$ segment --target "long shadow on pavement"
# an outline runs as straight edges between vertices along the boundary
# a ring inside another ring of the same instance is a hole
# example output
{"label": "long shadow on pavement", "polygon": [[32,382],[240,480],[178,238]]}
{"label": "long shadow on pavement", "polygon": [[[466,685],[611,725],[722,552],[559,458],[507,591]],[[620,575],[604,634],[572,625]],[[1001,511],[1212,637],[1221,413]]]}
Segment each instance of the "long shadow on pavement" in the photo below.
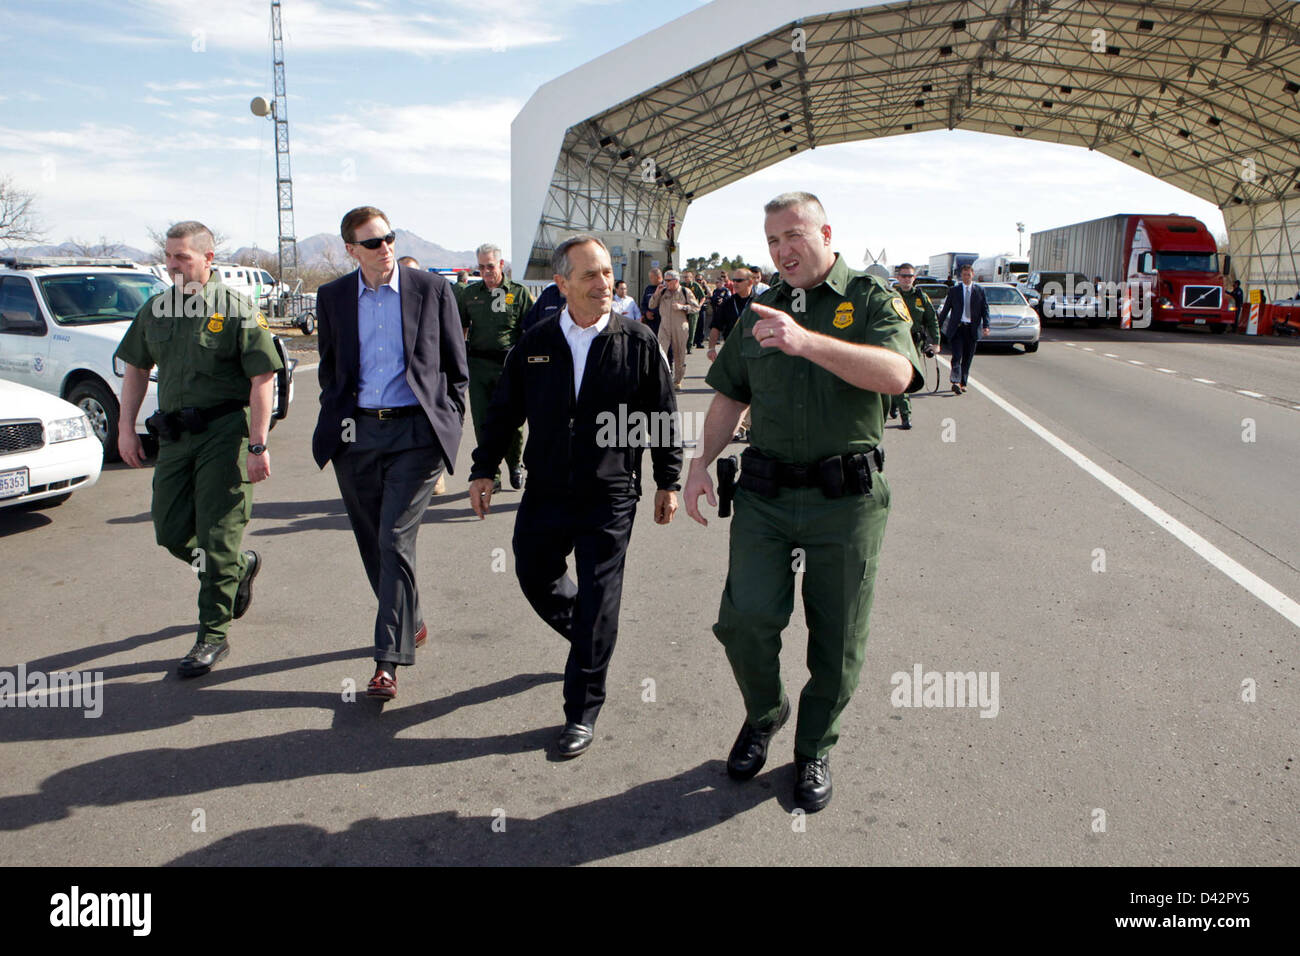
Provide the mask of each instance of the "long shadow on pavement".
{"label": "long shadow on pavement", "polygon": [[[167,865],[190,866],[252,865],[576,865],[671,843],[703,832],[772,798],[774,770],[740,786],[727,779],[722,760],[710,760],[671,778],[644,783],[619,794],[560,809],[534,819],[505,815],[463,816],[451,810],[394,819],[360,819],[339,834],[306,824],[288,824],[247,830],[176,858]],[[706,862],[726,865],[724,857]]]}
{"label": "long shadow on pavement", "polygon": [[18,830],[67,817],[78,806],[105,806],[192,794],[250,784],[264,784],[326,774],[363,774],[392,768],[425,766],[542,749],[554,733],[553,725],[520,733],[474,738],[396,739],[398,734],[415,725],[442,717],[460,708],[480,704],[527,691],[536,685],[563,680],[560,674],[522,674],[442,698],[377,714],[375,702],[362,697],[346,703],[339,693],[294,693],[232,691],[225,711],[296,704],[334,708],[332,729],[304,729],[279,734],[189,747],[159,748],[115,755],[54,773],[43,781],[40,792],[0,798],[0,830]]}

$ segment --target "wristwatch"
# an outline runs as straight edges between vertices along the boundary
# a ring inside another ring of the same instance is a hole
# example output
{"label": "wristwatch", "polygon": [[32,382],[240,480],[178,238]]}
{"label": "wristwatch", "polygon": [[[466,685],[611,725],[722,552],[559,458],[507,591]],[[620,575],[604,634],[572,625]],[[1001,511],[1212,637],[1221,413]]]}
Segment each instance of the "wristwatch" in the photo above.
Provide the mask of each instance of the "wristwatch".
{"label": "wristwatch", "polygon": [[262,455],[266,450],[267,446],[264,444],[250,444],[249,449],[249,453],[253,455]]}

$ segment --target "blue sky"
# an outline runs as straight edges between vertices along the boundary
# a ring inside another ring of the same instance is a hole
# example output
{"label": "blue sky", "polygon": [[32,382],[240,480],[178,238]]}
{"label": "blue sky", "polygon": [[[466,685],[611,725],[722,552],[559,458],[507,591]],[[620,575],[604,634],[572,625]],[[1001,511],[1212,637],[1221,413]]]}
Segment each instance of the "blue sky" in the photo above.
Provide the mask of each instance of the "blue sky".
{"label": "blue sky", "polygon": [[[0,17],[0,175],[35,193],[50,240],[110,238],[148,249],[147,229],[194,217],[229,235],[233,243],[275,248],[276,228],[273,125],[247,109],[253,95],[271,96],[269,0],[3,0]],[[297,235],[333,232],[346,209],[367,202],[387,210],[394,224],[455,250],[492,240],[509,250],[510,122],[538,85],[701,5],[693,0],[663,0],[655,5],[597,0],[392,0],[284,0],[284,23]],[[1219,234],[1223,218],[1213,206],[1101,155],[1074,148],[982,135],[958,130],[849,144],[806,152],[693,203],[680,234],[684,255],[741,252],[767,266],[760,205],[786,188],[811,189],[824,199],[840,251],[856,266],[868,248],[895,263],[949,250],[993,253],[1016,249],[1018,219],[1031,231],[1117,212],[1178,212],[1198,216]],[[719,38],[719,52],[740,38]]]}

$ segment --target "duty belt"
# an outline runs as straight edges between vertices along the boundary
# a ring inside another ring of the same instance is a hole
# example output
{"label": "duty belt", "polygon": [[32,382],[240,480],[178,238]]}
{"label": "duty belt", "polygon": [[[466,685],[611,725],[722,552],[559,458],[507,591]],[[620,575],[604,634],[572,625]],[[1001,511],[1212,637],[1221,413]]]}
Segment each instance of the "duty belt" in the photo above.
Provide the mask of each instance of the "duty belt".
{"label": "duty belt", "polygon": [[160,409],[147,419],[145,424],[150,433],[170,441],[178,441],[182,432],[188,431],[194,434],[201,434],[206,430],[209,423],[221,417],[243,409],[247,406],[247,402],[240,400],[229,400],[207,408],[185,407],[175,412],[164,412]]}
{"label": "duty belt", "polygon": [[849,494],[871,495],[872,475],[883,471],[884,451],[878,446],[866,452],[832,456],[816,462],[804,464],[790,464],[768,457],[751,446],[742,454],[739,486],[767,497],[776,497],[782,487],[794,488],[817,487],[829,498],[837,498]]}

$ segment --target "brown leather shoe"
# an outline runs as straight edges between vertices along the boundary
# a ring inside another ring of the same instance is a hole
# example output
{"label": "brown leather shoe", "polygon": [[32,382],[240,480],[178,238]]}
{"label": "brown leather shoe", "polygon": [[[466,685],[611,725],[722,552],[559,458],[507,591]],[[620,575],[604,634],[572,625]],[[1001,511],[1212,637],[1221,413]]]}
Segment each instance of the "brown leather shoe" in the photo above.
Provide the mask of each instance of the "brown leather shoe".
{"label": "brown leather shoe", "polygon": [[393,700],[396,696],[396,684],[395,673],[391,675],[380,666],[367,686],[366,697],[384,700]]}
{"label": "brown leather shoe", "polygon": [[414,645],[416,649],[423,647],[427,640],[427,626],[422,622],[414,638]]}

